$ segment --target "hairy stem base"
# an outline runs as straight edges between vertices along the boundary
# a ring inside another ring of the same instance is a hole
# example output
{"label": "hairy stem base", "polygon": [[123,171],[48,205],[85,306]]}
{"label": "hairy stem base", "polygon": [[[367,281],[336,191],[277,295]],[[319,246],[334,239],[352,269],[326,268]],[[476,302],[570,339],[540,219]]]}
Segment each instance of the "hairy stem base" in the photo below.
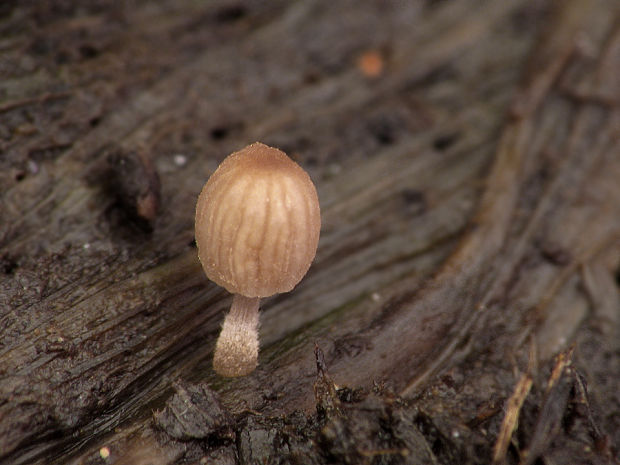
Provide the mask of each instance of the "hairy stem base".
{"label": "hairy stem base", "polygon": [[257,364],[259,344],[258,338],[259,306],[260,298],[250,298],[235,293],[230,311],[225,318],[220,335],[216,344],[213,362],[213,366],[216,372],[222,376],[231,377],[236,377],[248,375],[256,368]]}

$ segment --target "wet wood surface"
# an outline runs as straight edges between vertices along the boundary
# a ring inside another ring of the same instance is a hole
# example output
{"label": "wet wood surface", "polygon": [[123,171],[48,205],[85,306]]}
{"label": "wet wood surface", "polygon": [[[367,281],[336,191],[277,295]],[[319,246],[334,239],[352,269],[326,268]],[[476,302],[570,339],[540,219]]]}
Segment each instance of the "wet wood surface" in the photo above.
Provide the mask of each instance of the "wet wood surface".
{"label": "wet wood surface", "polygon": [[[412,2],[186,2],[10,2],[0,7],[0,463],[486,463],[533,463],[539,456],[560,463],[568,456],[577,463],[612,463],[620,445],[620,270],[620,7],[615,0],[538,2],[519,0],[483,3],[471,0]],[[317,257],[306,278],[290,293],[265,299],[261,307],[259,368],[250,376],[232,380],[217,377],[211,368],[212,350],[231,297],[204,277],[193,244],[194,203],[203,183],[227,154],[257,140],[283,149],[309,172],[319,191],[323,224]],[[193,399],[195,411],[216,405],[217,419],[194,416],[198,434],[170,423],[183,420],[178,405]],[[360,427],[378,419],[391,425],[390,438],[378,443],[375,429]]]}

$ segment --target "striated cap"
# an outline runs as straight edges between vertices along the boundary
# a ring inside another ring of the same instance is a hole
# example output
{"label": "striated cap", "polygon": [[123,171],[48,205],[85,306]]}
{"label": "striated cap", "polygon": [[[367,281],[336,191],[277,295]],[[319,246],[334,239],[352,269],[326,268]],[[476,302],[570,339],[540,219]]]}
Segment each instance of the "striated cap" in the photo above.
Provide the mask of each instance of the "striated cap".
{"label": "striated cap", "polygon": [[203,188],[197,202],[195,232],[199,258],[209,279],[233,293],[249,297],[265,297],[278,293],[290,291],[305,275],[316,253],[320,230],[320,209],[316,190],[308,174],[282,151],[257,142],[227,157],[209,179]]}

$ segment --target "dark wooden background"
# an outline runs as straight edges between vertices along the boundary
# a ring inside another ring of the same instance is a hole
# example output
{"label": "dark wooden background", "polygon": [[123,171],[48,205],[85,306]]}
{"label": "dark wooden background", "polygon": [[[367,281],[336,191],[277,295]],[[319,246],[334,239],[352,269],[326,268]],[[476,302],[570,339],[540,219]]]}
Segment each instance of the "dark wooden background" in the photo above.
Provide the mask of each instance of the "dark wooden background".
{"label": "dark wooden background", "polygon": [[[5,1],[0,4],[0,463],[47,463],[503,463],[611,463],[619,459],[620,431],[620,4],[617,0],[269,1]],[[283,149],[309,171],[317,186],[322,208],[322,234],[316,261],[294,292],[264,300],[261,312],[261,352],[257,372],[243,379],[221,380],[211,370],[211,354],[230,296],[204,277],[193,244],[194,201],[209,175],[227,154],[257,140]],[[214,392],[227,415],[226,428],[178,439],[152,413],[171,406],[171,396],[199,386],[198,405]],[[315,344],[323,352],[328,372],[316,369]]]}

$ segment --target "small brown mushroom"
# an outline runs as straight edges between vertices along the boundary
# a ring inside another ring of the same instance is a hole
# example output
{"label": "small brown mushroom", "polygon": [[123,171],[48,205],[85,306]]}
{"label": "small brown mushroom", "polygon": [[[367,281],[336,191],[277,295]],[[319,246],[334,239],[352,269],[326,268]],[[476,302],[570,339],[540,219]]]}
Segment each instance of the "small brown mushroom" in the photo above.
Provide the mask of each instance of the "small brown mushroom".
{"label": "small brown mushroom", "polygon": [[258,353],[258,311],[260,298],[292,290],[305,275],[315,255],[320,231],[320,209],[316,190],[308,174],[282,151],[257,142],[227,157],[209,179],[203,188],[197,202],[195,232],[199,258],[208,278],[234,294],[231,308],[225,319],[215,350],[213,363],[215,371],[221,375],[230,377],[247,375],[256,368]]}

